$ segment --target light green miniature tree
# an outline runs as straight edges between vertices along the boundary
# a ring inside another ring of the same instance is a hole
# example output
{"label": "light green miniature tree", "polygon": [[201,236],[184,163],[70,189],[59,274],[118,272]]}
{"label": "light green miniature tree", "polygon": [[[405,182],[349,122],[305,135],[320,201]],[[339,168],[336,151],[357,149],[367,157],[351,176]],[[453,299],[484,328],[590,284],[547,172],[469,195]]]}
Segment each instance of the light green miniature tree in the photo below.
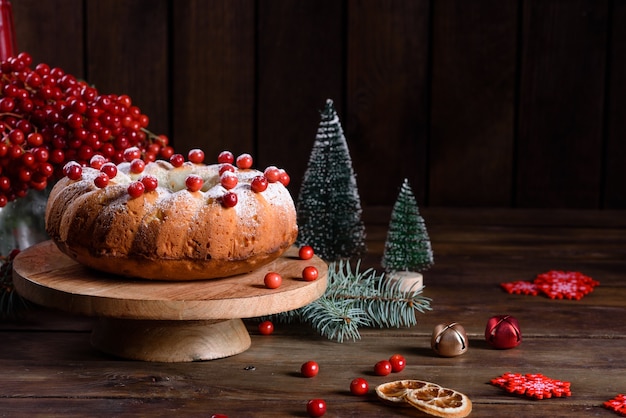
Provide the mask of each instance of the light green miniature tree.
{"label": "light green miniature tree", "polygon": [[387,272],[396,271],[410,271],[421,272],[431,267],[434,263],[433,252],[424,219],[420,215],[416,200],[407,179],[405,179],[402,185],[397,199],[393,207],[381,265]]}

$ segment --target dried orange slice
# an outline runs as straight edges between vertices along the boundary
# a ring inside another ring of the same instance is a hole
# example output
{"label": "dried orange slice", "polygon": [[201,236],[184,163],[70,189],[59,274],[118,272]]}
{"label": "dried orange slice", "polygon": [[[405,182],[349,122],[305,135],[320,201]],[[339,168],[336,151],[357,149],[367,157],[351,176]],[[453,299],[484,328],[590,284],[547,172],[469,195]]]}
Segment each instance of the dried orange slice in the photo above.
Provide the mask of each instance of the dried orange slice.
{"label": "dried orange slice", "polygon": [[377,395],[383,400],[398,405],[410,405],[424,412],[434,416],[445,418],[462,418],[468,416],[472,410],[472,404],[470,399],[465,395],[452,389],[444,388],[434,383],[416,380],[400,380],[381,384],[376,389]]}

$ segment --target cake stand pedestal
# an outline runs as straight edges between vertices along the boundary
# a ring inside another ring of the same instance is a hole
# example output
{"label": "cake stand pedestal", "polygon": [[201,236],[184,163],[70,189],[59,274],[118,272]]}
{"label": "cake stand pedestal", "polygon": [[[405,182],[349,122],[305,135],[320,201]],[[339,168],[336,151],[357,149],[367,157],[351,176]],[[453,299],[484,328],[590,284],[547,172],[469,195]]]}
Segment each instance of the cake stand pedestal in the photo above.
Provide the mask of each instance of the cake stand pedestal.
{"label": "cake stand pedestal", "polygon": [[[316,256],[310,260],[299,260],[295,246],[276,260],[250,273],[227,278],[195,281],[163,281],[130,279],[88,269],[59,251],[53,241],[46,241],[22,251],[14,260],[13,283],[21,296],[37,304],[66,311],[70,313],[98,317],[91,336],[92,345],[104,352],[129,359],[165,362],[182,362],[217,359],[241,353],[250,347],[251,339],[241,318],[250,318],[278,313],[302,307],[323,295],[327,284],[327,264]],[[284,279],[279,289],[269,289],[264,286],[264,275],[270,271],[279,272]],[[311,264],[319,270],[318,280],[311,282],[302,280],[302,269]]]}

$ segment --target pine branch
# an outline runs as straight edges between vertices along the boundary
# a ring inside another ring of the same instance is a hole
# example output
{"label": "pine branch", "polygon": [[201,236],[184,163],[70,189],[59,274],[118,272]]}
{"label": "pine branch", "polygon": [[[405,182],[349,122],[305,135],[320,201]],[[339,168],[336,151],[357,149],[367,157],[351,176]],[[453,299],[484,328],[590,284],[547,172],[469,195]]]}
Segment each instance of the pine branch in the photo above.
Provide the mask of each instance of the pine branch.
{"label": "pine branch", "polygon": [[362,309],[355,307],[353,301],[347,300],[338,301],[329,299],[325,296],[301,309],[303,318],[307,318],[312,327],[321,335],[341,343],[347,338],[354,340],[360,339],[359,326],[366,326],[369,322],[367,315]]}
{"label": "pine branch", "polygon": [[430,299],[422,296],[423,287],[401,291],[399,282],[384,280],[384,273],[379,274],[371,268],[361,272],[359,259],[354,270],[348,260],[330,263],[328,273],[328,285],[325,293],[321,298],[302,308],[296,310],[274,315],[270,319],[284,323],[298,321],[308,323],[319,333],[329,339],[341,342],[347,339],[355,340],[360,339],[359,327],[406,327],[415,325],[417,321],[416,313],[430,310]]}

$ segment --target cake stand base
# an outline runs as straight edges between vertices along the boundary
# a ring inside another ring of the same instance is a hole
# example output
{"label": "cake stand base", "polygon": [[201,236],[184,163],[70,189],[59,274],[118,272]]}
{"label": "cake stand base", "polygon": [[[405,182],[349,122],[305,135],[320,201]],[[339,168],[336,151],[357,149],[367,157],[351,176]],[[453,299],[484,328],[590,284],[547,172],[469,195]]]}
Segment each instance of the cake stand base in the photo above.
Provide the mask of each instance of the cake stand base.
{"label": "cake stand base", "polygon": [[242,319],[218,320],[180,321],[162,320],[141,320],[106,318],[99,318],[92,331],[91,342],[94,347],[105,353],[129,359],[158,362],[186,362],[217,359],[238,354],[247,350],[251,345],[251,340]]}
{"label": "cake stand base", "polygon": [[[54,243],[47,241],[23,250],[13,261],[13,279],[16,289],[22,297],[41,305],[73,313],[98,318],[92,334],[92,345],[104,352],[128,359],[163,362],[183,362],[218,359],[243,352],[251,346],[251,340],[242,318],[260,317],[300,308],[322,296],[326,289],[328,266],[318,256],[306,261],[298,258],[298,248],[292,247],[277,259],[249,273],[220,279],[175,282],[131,279],[90,270],[59,251]],[[264,284],[264,275],[270,271],[280,273],[284,280],[278,289],[269,289]],[[319,278],[311,283],[302,279],[302,270],[308,266],[317,267]]]}

